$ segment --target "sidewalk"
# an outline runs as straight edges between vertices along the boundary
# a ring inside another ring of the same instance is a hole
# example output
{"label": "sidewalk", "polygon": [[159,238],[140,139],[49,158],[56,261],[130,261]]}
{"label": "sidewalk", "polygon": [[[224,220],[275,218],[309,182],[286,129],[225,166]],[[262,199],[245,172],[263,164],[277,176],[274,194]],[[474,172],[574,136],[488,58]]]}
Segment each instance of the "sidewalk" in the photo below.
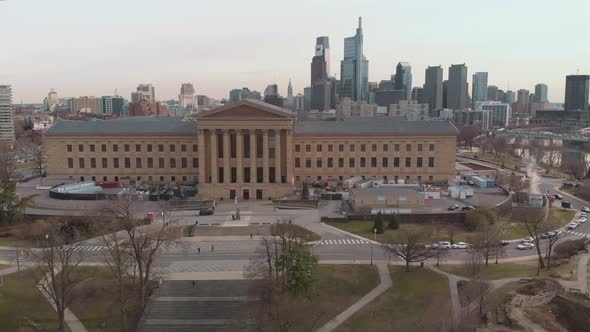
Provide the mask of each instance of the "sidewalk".
{"label": "sidewalk", "polygon": [[317,331],[321,332],[329,332],[334,330],[346,320],[388,289],[392,286],[392,282],[388,267],[386,264],[378,264],[377,266],[380,278],[380,284],[370,292],[357,301],[344,311],[328,322]]}

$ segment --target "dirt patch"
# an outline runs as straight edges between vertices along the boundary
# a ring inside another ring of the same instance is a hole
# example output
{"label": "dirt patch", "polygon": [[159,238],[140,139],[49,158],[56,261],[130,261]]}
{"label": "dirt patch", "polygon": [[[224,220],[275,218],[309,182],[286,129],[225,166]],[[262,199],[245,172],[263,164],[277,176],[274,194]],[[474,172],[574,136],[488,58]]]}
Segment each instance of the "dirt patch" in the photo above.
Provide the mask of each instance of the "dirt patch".
{"label": "dirt patch", "polygon": [[543,327],[546,331],[553,332],[568,332],[568,329],[564,328],[561,324],[559,324],[555,316],[549,308],[548,306],[542,306],[538,307],[532,307],[524,309],[523,311],[526,317],[531,321],[538,325]]}
{"label": "dirt patch", "polygon": [[540,294],[542,292],[558,291],[563,290],[559,283],[553,280],[547,279],[532,279],[516,289],[516,293],[523,295],[527,295],[531,296]]}
{"label": "dirt patch", "polygon": [[487,283],[479,281],[461,281],[457,283],[459,296],[460,298],[461,306],[466,306],[471,303],[477,302],[482,294],[484,295],[488,292],[489,286]]}

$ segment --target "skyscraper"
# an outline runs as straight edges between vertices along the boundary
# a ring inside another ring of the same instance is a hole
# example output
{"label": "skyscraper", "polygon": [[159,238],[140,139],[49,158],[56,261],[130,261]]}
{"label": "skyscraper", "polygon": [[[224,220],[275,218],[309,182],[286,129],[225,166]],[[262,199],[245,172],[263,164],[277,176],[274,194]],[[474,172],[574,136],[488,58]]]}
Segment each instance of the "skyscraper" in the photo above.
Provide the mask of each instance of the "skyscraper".
{"label": "skyscraper", "polygon": [[394,86],[396,90],[405,90],[405,100],[411,100],[412,98],[411,94],[412,90],[412,80],[411,67],[408,62],[399,62],[396,68],[395,80],[394,81]]}
{"label": "skyscraper", "polygon": [[540,84],[535,85],[535,99],[534,101],[538,103],[547,103],[548,101],[548,86],[545,84],[540,83]]}
{"label": "skyscraper", "polygon": [[355,101],[368,101],[369,94],[368,81],[368,62],[363,53],[362,19],[359,16],[359,24],[355,36],[349,37],[344,39],[344,58],[341,62],[341,84],[340,97],[348,97]]}
{"label": "skyscraper", "polygon": [[195,107],[195,90],[192,84],[190,83],[183,83],[181,86],[179,97],[179,102],[180,106],[184,108],[191,107]]}
{"label": "skyscraper", "polygon": [[465,64],[457,64],[455,65],[450,65],[449,72],[447,88],[447,108],[455,110],[462,110],[467,108],[467,93],[468,95],[467,88],[468,90],[467,81],[467,68]]}
{"label": "skyscraper", "polygon": [[264,102],[275,105],[276,106],[282,107],[284,106],[284,102],[283,98],[279,95],[278,90],[278,85],[276,84],[269,84],[266,88],[264,92]]}
{"label": "skyscraper", "polygon": [[51,112],[54,111],[55,107],[59,104],[59,100],[57,92],[52,88],[48,94],[48,95],[44,100],[44,109]]}
{"label": "skyscraper", "polygon": [[143,100],[154,101],[155,101],[155,89],[153,85],[151,84],[141,84],[137,87],[136,92],[131,93],[131,101],[134,102],[138,102]]}
{"label": "skyscraper", "polygon": [[109,114],[116,115],[122,117],[128,115],[126,104],[124,98],[119,96],[102,96],[100,100],[100,109],[101,113],[105,114]]}
{"label": "skyscraper", "polygon": [[287,105],[290,109],[291,108],[293,107],[293,90],[291,80],[290,78],[289,81],[287,91]]}
{"label": "skyscraper", "polygon": [[475,109],[475,104],[478,102],[482,102],[488,99],[488,72],[476,72],[472,78],[472,99],[473,109]]}
{"label": "skyscraper", "polygon": [[588,105],[589,99],[590,75],[566,75],[565,101],[564,108],[566,110],[581,110],[588,111],[589,107]]}
{"label": "skyscraper", "polygon": [[12,100],[12,89],[10,85],[0,85],[0,143],[5,143],[12,147],[15,137],[14,120]]}
{"label": "skyscraper", "polygon": [[530,95],[530,91],[526,89],[519,89],[517,92],[517,103],[525,105],[529,104],[530,100],[529,99]]}
{"label": "skyscraper", "polygon": [[499,101],[499,90],[497,86],[493,85],[489,85],[487,88],[487,100],[492,101]]}
{"label": "skyscraper", "polygon": [[516,99],[515,94],[512,90],[507,90],[505,93],[505,99],[504,97],[503,101],[510,104],[514,103]]}
{"label": "skyscraper", "polygon": [[330,69],[329,37],[323,36],[316,39],[315,53],[311,65],[311,83],[310,87],[311,96],[310,105],[311,109],[325,111],[330,110],[333,106],[335,97],[333,93],[334,89],[334,84],[333,79],[329,77]]}
{"label": "skyscraper", "polygon": [[443,70],[441,66],[429,66],[425,72],[425,79],[423,95],[425,100],[429,105],[430,110],[439,109],[443,107]]}

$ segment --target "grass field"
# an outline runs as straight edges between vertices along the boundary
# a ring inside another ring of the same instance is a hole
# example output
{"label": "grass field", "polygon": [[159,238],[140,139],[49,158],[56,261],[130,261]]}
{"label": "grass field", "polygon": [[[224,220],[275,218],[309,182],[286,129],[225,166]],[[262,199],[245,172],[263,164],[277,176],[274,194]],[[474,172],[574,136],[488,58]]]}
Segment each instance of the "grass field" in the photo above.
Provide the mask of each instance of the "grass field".
{"label": "grass field", "polygon": [[[386,228],[384,234],[373,234],[373,221],[352,221],[347,223],[328,223],[332,226],[370,239],[375,239],[380,242],[384,242],[391,238],[397,239],[400,231]],[[432,224],[425,225],[421,224],[402,223],[399,229],[416,230],[422,230],[431,234],[429,242],[442,241],[449,241],[450,239],[445,227],[438,227]],[[525,226],[515,221],[502,221],[496,221],[496,225],[503,230],[502,239],[507,240],[517,239],[530,236]],[[549,220],[557,225],[563,226],[570,222],[575,215],[575,211],[553,208],[549,210]],[[462,241],[469,242],[469,238],[473,236],[473,232],[468,232],[460,227],[456,227],[454,233],[453,239],[455,242]],[[383,224],[387,228],[387,221]]]}
{"label": "grass field", "polygon": [[[4,285],[0,289],[0,331],[34,331],[38,330],[47,331],[56,331],[58,326],[56,312],[51,308],[49,304],[36,287],[37,278],[34,272],[30,271],[25,271],[3,276]],[[40,328],[38,329],[33,328],[34,323]]]}
{"label": "grass field", "polygon": [[336,331],[342,332],[363,331],[426,331],[443,330],[442,326],[447,326],[451,325],[450,297],[447,279],[427,269],[417,268],[405,273],[401,267],[390,267],[393,283],[392,287],[343,323]]}

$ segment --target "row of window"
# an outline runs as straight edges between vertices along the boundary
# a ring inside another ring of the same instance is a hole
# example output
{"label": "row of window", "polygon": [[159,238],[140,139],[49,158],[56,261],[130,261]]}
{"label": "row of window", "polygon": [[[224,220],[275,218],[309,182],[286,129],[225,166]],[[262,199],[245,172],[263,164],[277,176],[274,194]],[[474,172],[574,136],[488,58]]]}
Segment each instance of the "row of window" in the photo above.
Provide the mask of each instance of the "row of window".
{"label": "row of window", "polygon": [[[327,158],[327,168],[333,168],[335,159],[337,162],[338,168],[345,168],[345,158],[331,158]],[[378,168],[378,157],[372,157],[370,160],[370,168]],[[424,157],[417,157],[415,167],[420,168],[424,167]],[[427,167],[431,168],[435,167],[435,157],[427,157]],[[356,168],[356,158],[352,157],[348,159],[348,168]],[[381,160],[381,167],[385,168],[389,167],[389,158],[384,156]],[[367,167],[366,162],[367,158],[363,157],[359,157],[359,167],[363,168]],[[393,168],[400,168],[400,157],[393,157]],[[316,160],[316,168],[322,168],[324,158],[318,157]],[[305,158],[305,168],[312,168],[312,158]],[[405,167],[412,167],[412,157],[405,157]],[[295,158],[295,168],[301,168],[301,158]]]}
{"label": "row of window", "polygon": [[[316,144],[315,152],[323,152],[324,148],[324,144]],[[424,151],[424,144],[419,143],[416,147],[417,151],[420,152]],[[312,144],[305,144],[305,152],[312,152]],[[334,144],[327,144],[327,152],[334,152]],[[349,144],[348,152],[355,152],[356,144]],[[412,144],[405,144],[405,152],[412,152]],[[401,144],[394,144],[393,150],[397,152],[401,151]],[[367,148],[367,144],[360,144],[360,152],[366,152]],[[371,152],[377,152],[378,148],[378,144],[371,144]],[[381,151],[385,152],[389,151],[389,144],[383,144]],[[345,144],[338,144],[338,152],[344,152]],[[433,152],[435,148],[434,144],[428,144],[428,151]],[[295,148],[295,152],[301,152],[301,145],[296,143]]]}
{"label": "row of window", "polygon": [[[423,183],[423,175],[419,175],[415,177],[417,178],[413,178],[410,176],[405,176],[404,183]],[[333,179],[332,178],[331,176],[324,177],[320,176],[316,176],[316,181],[329,180]],[[432,175],[428,175],[430,176],[427,176],[429,184],[430,183],[434,182],[434,178]],[[398,181],[400,180],[399,176],[394,176],[394,183],[399,183]],[[295,179],[296,183],[301,181],[301,177],[296,175]],[[307,176],[305,180],[308,182],[311,181],[312,177],[311,176]],[[344,180],[344,176],[338,176],[339,181],[343,181]],[[382,178],[385,180],[388,180],[386,175]],[[377,179],[374,175],[371,179],[375,180]],[[365,180],[365,176],[362,176],[363,180]]]}
{"label": "row of window", "polygon": [[[157,158],[157,168],[166,168],[166,158]],[[123,168],[132,168],[131,163],[131,158],[127,157],[123,158]],[[169,158],[168,163],[168,168],[177,168],[177,162],[176,158]],[[100,158],[101,166],[104,169],[109,168],[109,158]],[[143,158],[135,158],[134,168],[143,168]],[[86,158],[78,158],[78,168],[82,169],[86,167]],[[149,157],[146,164],[147,168],[155,168],[155,159],[150,157]],[[89,168],[97,168],[97,158],[89,158]],[[120,168],[120,158],[112,158],[112,168]],[[188,158],[180,158],[180,168],[188,168]],[[199,168],[199,163],[198,158],[192,158],[192,168]],[[74,168],[74,158],[68,158],[67,162],[70,169]]]}
{"label": "row of window", "polygon": [[[175,182],[176,180],[176,176],[172,175],[173,176],[159,176],[159,182]],[[103,182],[107,182],[111,179],[107,176],[103,176],[102,179]],[[113,181],[118,182],[120,178],[119,176],[115,176],[111,178]],[[189,180],[187,176],[182,176],[182,182],[185,183]],[[152,176],[148,176],[147,180],[148,182],[152,182],[154,181],[154,177]],[[198,177],[195,176],[192,181],[196,184],[198,181]],[[80,181],[83,182],[86,180],[85,176],[80,176]],[[95,176],[91,176],[91,180],[93,181],[97,181],[97,177]],[[142,178],[142,177],[137,175],[136,180],[141,182]],[[128,178],[128,175],[124,177]]]}
{"label": "row of window", "polygon": [[[130,152],[132,145],[128,144],[123,144],[123,152]],[[135,152],[142,152],[142,144],[135,144],[134,149]],[[165,152],[165,144],[157,144],[158,152]],[[89,144],[89,152],[96,152],[96,144]],[[119,144],[112,144],[112,152],[119,152]],[[169,152],[176,152],[176,144],[169,144]],[[187,144],[180,144],[180,152],[187,152]],[[147,152],[152,152],[154,147],[155,146],[151,144],[146,144]],[[78,152],[84,152],[85,146],[84,144],[78,144]],[[107,152],[107,144],[100,144],[101,152]],[[67,152],[73,152],[73,145],[71,144],[66,145]],[[192,152],[197,152],[199,147],[195,144],[192,144]]]}

